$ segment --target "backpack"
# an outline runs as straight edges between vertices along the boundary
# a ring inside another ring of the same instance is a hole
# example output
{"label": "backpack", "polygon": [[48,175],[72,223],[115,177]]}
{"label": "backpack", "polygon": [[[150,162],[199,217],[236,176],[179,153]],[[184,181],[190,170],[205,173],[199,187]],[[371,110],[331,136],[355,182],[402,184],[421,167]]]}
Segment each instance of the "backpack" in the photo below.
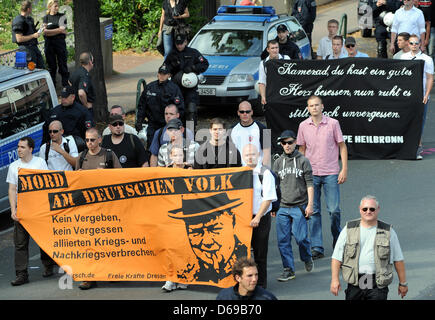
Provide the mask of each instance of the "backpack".
{"label": "backpack", "polygon": [[[268,168],[266,166],[262,166],[260,170],[260,174],[258,175],[260,180],[260,183],[263,184],[263,176],[266,169],[269,169],[269,170],[273,176],[275,181],[275,189],[277,197],[277,200],[273,201],[272,203],[272,207],[271,212],[277,212],[280,207],[281,196],[280,183],[280,179],[278,175],[272,170]],[[262,191],[261,192],[261,196],[263,196]]]}
{"label": "backpack", "polygon": [[[111,149],[106,149],[105,163],[105,167],[108,168],[112,168],[114,167],[113,160],[113,154]],[[81,169],[83,164],[84,160],[86,157],[88,150],[88,148],[81,153],[79,161],[79,169]]]}

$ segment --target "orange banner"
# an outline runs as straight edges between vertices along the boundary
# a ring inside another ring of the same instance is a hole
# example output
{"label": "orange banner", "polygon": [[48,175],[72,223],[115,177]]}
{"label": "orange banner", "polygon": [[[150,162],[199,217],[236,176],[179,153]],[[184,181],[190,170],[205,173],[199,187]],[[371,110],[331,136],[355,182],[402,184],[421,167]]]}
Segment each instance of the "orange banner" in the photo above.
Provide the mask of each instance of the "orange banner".
{"label": "orange banner", "polygon": [[64,172],[21,169],[19,173],[18,196],[18,219],[40,247],[77,281],[170,281],[189,284],[202,284],[226,287],[234,284],[231,270],[235,260],[240,257],[249,255],[252,229],[249,225],[252,218],[252,171],[248,168],[235,168],[200,170],[190,170],[166,168],[92,170]]}

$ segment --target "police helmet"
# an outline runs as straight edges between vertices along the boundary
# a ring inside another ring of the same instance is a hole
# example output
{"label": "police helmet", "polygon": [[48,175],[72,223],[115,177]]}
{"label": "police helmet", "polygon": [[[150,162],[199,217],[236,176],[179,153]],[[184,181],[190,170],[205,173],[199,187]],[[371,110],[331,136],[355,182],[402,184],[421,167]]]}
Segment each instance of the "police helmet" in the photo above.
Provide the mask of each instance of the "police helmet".
{"label": "police helmet", "polygon": [[195,88],[198,83],[198,78],[196,74],[192,72],[190,73],[184,73],[181,80],[182,85],[187,88]]}

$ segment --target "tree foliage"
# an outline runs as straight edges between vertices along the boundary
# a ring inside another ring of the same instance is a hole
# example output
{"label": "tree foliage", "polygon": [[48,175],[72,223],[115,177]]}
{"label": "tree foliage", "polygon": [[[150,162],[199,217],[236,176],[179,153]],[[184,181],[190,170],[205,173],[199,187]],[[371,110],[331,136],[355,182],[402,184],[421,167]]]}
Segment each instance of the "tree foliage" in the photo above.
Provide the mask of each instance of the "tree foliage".
{"label": "tree foliage", "polygon": [[[113,44],[114,51],[135,48],[145,51],[155,47],[160,20],[162,4],[162,0],[101,0],[101,16],[106,17],[112,17],[114,27]],[[189,0],[189,6],[190,18],[186,20],[192,25],[192,32],[196,32],[206,21],[206,18],[200,16],[203,4],[203,0]]]}

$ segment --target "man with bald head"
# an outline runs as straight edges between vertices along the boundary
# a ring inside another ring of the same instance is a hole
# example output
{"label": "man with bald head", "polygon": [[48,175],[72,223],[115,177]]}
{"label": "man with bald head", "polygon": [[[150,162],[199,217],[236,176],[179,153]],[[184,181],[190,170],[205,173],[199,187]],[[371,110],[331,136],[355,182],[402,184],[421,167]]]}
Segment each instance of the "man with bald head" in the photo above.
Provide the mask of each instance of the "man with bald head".
{"label": "man with bald head", "polygon": [[76,102],[81,104],[87,108],[92,114],[93,110],[93,104],[95,100],[95,92],[93,84],[90,77],[89,72],[93,69],[95,61],[93,55],[89,52],[83,52],[79,58],[81,66],[74,71],[71,75],[69,79],[70,84],[74,87],[75,92],[75,96]]}
{"label": "man with bald head", "polygon": [[49,123],[48,132],[50,141],[40,146],[39,156],[46,161],[49,170],[72,171],[75,165],[78,155],[78,149],[74,139],[72,136],[63,137],[64,131],[61,121],[55,120]]}

